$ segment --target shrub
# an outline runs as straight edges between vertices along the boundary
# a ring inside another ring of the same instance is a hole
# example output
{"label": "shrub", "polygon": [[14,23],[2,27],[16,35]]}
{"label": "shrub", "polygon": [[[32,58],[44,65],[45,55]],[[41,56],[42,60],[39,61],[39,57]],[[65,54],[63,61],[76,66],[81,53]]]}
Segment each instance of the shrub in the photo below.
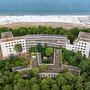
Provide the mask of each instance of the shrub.
{"label": "shrub", "polygon": [[50,60],[48,59],[46,59],[42,61],[42,63],[49,64],[50,62]]}
{"label": "shrub", "polygon": [[29,71],[26,69],[23,71],[26,73]]}
{"label": "shrub", "polygon": [[40,69],[43,71],[45,71],[47,68],[46,64],[42,63],[44,64],[41,64]]}
{"label": "shrub", "polygon": [[53,49],[51,48],[47,48],[46,50],[46,54],[47,56],[51,56],[53,53]]}
{"label": "shrub", "polygon": [[25,61],[20,64],[24,67],[25,67],[29,64]]}
{"label": "shrub", "polygon": [[20,74],[23,74],[23,71],[19,71]]}

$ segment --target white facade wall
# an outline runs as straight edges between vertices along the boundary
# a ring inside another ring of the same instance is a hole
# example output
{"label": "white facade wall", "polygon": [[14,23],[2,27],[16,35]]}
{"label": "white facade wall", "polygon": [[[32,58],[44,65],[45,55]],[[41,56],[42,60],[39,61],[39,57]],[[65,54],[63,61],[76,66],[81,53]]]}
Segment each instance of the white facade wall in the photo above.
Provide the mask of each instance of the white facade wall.
{"label": "white facade wall", "polygon": [[78,41],[73,44],[75,45],[67,44],[66,49],[76,52],[78,51],[82,51],[81,52],[83,56],[85,54],[87,58],[89,57],[90,47],[90,42],[80,41]]}
{"label": "white facade wall", "polygon": [[72,50],[73,45],[69,44],[67,44],[66,47],[66,49],[70,50],[71,52]]}
{"label": "white facade wall", "polygon": [[22,45],[22,53],[26,53],[26,44],[25,39],[21,39],[12,41],[1,42],[1,48],[3,57],[9,57],[12,53],[13,55],[17,55],[19,54],[15,52],[17,51],[14,50],[15,43],[16,44],[18,43]]}

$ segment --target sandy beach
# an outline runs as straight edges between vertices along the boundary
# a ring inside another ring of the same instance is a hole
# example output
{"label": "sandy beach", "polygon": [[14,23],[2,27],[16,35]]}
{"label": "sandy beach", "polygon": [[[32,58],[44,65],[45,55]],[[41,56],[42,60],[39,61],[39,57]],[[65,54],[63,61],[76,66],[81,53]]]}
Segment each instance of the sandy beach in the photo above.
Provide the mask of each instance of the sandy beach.
{"label": "sandy beach", "polygon": [[69,16],[64,16],[66,15],[62,16],[54,16],[56,15],[48,16],[39,16],[31,15],[33,16],[28,16],[24,15],[26,16],[0,16],[0,27],[5,27],[18,28],[23,26],[24,27],[38,27],[38,25],[40,25],[48,27],[50,26],[54,28],[57,27],[64,27],[66,29],[70,29],[75,27],[82,28],[90,28],[90,21],[89,16],[71,16],[73,15]]}

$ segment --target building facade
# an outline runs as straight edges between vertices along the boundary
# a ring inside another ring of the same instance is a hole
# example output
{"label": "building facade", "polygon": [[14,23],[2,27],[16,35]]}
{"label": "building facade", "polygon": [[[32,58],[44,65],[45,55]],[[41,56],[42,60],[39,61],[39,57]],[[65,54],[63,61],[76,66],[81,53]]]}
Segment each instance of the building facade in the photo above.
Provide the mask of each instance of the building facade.
{"label": "building facade", "polygon": [[21,44],[22,46],[22,52],[20,53],[26,53],[26,43],[24,37],[11,37],[13,38],[1,39],[0,42],[1,48],[3,57],[9,57],[12,53],[14,55],[18,55],[18,54],[14,49],[15,44]]}
{"label": "building facade", "polygon": [[84,55],[85,54],[87,58],[90,57],[90,33],[80,32],[79,33],[78,37],[74,42],[72,46],[70,43],[67,43],[66,48],[67,49],[75,52],[80,51],[81,51],[82,55]]}
{"label": "building facade", "polygon": [[[18,43],[22,45],[22,53],[27,53],[25,52],[29,50],[31,46],[35,46],[39,43],[41,43],[44,47],[45,42],[46,44],[47,42],[48,46],[55,47],[60,47],[61,44],[62,48],[66,48],[67,38],[67,36],[65,35],[50,35],[46,34],[40,35],[27,35],[19,37],[13,37],[11,31],[10,33],[8,32],[4,32],[6,33],[2,33],[2,39],[0,40],[0,44],[3,57],[8,57],[12,54],[15,55],[19,54],[14,50],[15,43],[16,45]],[[6,39],[7,35],[9,35],[8,38],[7,37]]]}
{"label": "building facade", "polygon": [[31,46],[35,46],[39,43],[40,43],[44,46],[45,43],[49,44],[47,45],[53,47],[58,47],[62,46],[62,48],[66,48],[67,49],[75,52],[80,51],[82,52],[82,56],[83,55],[85,54],[87,58],[90,57],[90,33],[83,32],[79,32],[78,38],[74,41],[73,45],[71,44],[69,43],[71,42],[67,42],[68,40],[67,41],[67,36],[65,35],[56,35],[44,34],[28,35],[23,36],[19,37],[13,37],[12,33],[10,32],[4,32],[6,33],[1,33],[1,38],[3,39],[0,39],[0,44],[3,57],[7,57],[11,55],[12,54],[16,55],[19,54],[15,52],[17,51],[14,50],[15,43],[16,44],[18,43],[22,45],[22,53],[27,53],[25,52],[29,50]]}
{"label": "building facade", "polygon": [[44,35],[40,34],[42,35],[38,34],[40,35],[36,34],[38,35],[25,35],[26,45],[26,50],[29,50],[31,46],[35,46],[39,43],[43,44],[42,45],[43,47],[46,42],[48,45],[48,46],[55,47],[60,47],[61,44],[62,48],[66,48],[67,38],[67,36],[65,35],[54,35],[42,34]]}

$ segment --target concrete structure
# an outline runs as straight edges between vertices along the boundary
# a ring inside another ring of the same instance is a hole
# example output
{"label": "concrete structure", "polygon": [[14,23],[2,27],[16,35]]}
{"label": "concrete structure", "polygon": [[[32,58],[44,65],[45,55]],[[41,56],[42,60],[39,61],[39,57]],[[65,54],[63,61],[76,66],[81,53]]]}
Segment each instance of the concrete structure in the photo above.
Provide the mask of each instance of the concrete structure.
{"label": "concrete structure", "polygon": [[2,32],[1,34],[1,38],[4,39],[5,38],[9,38],[13,37],[12,32]]}
{"label": "concrete structure", "polygon": [[39,73],[40,77],[44,78],[48,76],[49,77],[55,78],[59,73]]}
{"label": "concrete structure", "polygon": [[23,49],[22,53],[27,53],[25,52],[29,50],[31,46],[35,46],[39,43],[41,43],[44,47],[45,42],[46,44],[47,42],[48,46],[55,47],[60,47],[61,44],[62,48],[65,48],[72,51],[77,52],[78,50],[82,52],[82,56],[83,55],[85,54],[87,58],[88,57],[90,56],[90,33],[82,32],[79,33],[78,37],[74,42],[72,46],[69,41],[69,39],[67,43],[67,36],[65,35],[55,35],[51,34],[53,35],[47,34],[41,34],[31,35],[27,35],[19,37],[13,37],[12,33],[10,32],[3,32],[5,33],[1,33],[1,37],[2,39],[0,40],[0,44],[3,57],[7,57],[11,55],[12,54],[16,55],[19,53],[16,53],[16,51],[14,49],[15,44],[19,43],[20,44],[21,44]]}
{"label": "concrete structure", "polygon": [[21,37],[15,37],[2,39],[0,40],[0,44],[2,52],[3,57],[8,57],[12,54],[15,55],[19,54],[15,52],[17,51],[14,50],[15,43],[16,44],[18,43],[22,45],[22,53],[26,53],[26,45],[24,37],[23,36]]}
{"label": "concrete structure", "polygon": [[25,36],[26,44],[26,50],[29,50],[31,46],[35,46],[39,43],[41,43],[44,47],[45,42],[46,44],[47,42],[48,46],[55,47],[60,47],[60,45],[64,48],[66,48],[67,38],[67,36],[65,35],[55,35],[51,34],[53,35],[47,34],[40,34],[42,35],[38,34],[40,35],[36,34],[38,35],[27,35]]}
{"label": "concrete structure", "polygon": [[25,52],[29,50],[31,46],[35,46],[39,43],[41,43],[43,46],[46,42],[49,46],[54,47],[60,47],[60,45],[64,48],[66,48],[67,38],[67,36],[65,35],[50,35],[46,34],[40,35],[27,35],[19,37],[13,37],[12,33],[10,32],[3,32],[5,33],[1,33],[2,40],[1,38],[0,43],[0,44],[2,52],[3,57],[7,57],[11,55],[12,54],[16,55],[19,53],[16,53],[16,51],[14,49],[15,44],[19,43],[20,44],[21,44],[23,49],[22,53],[27,53]]}
{"label": "concrete structure", "polygon": [[19,67],[14,67],[13,66],[12,71],[19,71],[30,70],[32,69],[31,65],[26,66],[28,67],[18,66]]}
{"label": "concrete structure", "polygon": [[90,57],[90,33],[83,32],[79,32],[78,38],[74,41],[73,45],[72,45],[69,43],[67,43],[66,49],[76,52],[78,51],[82,51],[81,52],[83,56],[85,54],[87,58]]}
{"label": "concrete structure", "polygon": [[[58,49],[54,49],[53,62],[54,63],[46,64],[47,65],[47,69],[46,72],[49,73],[51,72],[51,70],[54,70],[54,73],[58,73],[62,71],[60,67],[60,66],[62,63],[61,56],[62,58],[62,50]],[[42,65],[42,61],[41,54],[39,53],[37,53],[37,58],[35,59],[30,60],[32,61],[32,67],[36,67],[40,69],[41,63]],[[51,68],[52,68],[53,69],[51,69]],[[42,72],[43,74],[43,71]]]}

